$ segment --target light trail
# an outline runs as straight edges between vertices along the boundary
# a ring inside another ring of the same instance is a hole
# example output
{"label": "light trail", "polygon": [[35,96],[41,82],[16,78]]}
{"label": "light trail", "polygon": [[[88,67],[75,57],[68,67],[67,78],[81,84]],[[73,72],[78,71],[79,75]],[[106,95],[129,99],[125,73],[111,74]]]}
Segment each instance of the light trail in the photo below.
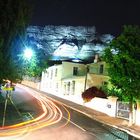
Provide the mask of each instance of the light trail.
{"label": "light trail", "polygon": [[[65,114],[67,114],[66,122],[61,122],[57,128],[60,128],[66,126],[70,121],[70,113],[62,104],[58,102],[56,103],[48,98],[45,94],[42,94],[33,90],[29,89],[25,87],[17,85],[21,88],[24,88],[27,92],[31,93],[31,94],[38,102],[41,108],[42,112],[42,113],[37,116],[39,117],[33,118],[33,116],[31,120],[24,121],[24,122],[13,125],[0,127],[0,137],[15,136],[20,136],[24,134],[29,133],[36,130],[52,125],[57,124],[62,120],[63,117],[62,108],[64,112],[65,110]],[[59,106],[61,106],[62,109],[61,110]],[[13,101],[12,102],[13,104]]]}

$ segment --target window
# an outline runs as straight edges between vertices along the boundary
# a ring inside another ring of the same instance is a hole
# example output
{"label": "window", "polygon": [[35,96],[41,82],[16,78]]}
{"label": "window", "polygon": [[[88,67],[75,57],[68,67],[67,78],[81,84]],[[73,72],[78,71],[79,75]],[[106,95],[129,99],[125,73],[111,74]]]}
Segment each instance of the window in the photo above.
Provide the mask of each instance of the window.
{"label": "window", "polygon": [[104,66],[103,64],[101,65],[100,66],[99,73],[102,74],[103,74],[103,70]]}
{"label": "window", "polygon": [[64,96],[66,93],[66,82],[64,82]]}
{"label": "window", "polygon": [[106,81],[104,81],[103,80],[102,85],[106,85],[104,86],[108,85],[108,82]]}
{"label": "window", "polygon": [[57,77],[57,67],[55,70],[55,77]]}
{"label": "window", "polygon": [[75,81],[72,81],[72,94],[76,93],[75,92]]}
{"label": "window", "polygon": [[56,83],[56,91],[58,91],[58,83]]}
{"label": "window", "polygon": [[77,75],[78,73],[78,67],[73,67],[73,75]]}
{"label": "window", "polygon": [[67,85],[67,93],[69,96],[70,90],[70,82],[68,82]]}

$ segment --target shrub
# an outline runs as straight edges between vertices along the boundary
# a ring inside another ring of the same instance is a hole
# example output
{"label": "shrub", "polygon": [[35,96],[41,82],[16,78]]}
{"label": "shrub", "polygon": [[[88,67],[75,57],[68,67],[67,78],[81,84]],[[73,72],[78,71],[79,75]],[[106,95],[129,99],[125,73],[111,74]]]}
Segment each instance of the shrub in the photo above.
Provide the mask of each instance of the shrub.
{"label": "shrub", "polygon": [[98,88],[94,86],[86,90],[82,93],[82,97],[84,101],[85,102],[89,102],[90,101],[95,97],[105,98],[108,96],[104,93],[106,92],[104,92],[100,89],[98,89]]}

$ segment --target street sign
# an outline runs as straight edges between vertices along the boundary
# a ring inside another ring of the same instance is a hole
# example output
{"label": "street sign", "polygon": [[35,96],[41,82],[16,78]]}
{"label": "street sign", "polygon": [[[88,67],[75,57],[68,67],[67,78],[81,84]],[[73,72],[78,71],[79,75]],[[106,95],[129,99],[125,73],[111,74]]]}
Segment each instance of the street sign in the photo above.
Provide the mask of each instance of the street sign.
{"label": "street sign", "polygon": [[2,90],[9,91],[13,91],[13,87],[8,88],[4,87],[3,89],[2,87]]}

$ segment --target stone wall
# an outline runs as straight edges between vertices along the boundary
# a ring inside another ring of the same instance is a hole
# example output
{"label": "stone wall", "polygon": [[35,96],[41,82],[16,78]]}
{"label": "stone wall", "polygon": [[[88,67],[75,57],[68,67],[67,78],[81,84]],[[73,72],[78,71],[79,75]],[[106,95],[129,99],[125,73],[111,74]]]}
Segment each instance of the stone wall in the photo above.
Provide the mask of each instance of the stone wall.
{"label": "stone wall", "polygon": [[36,82],[25,80],[23,80],[21,84],[31,87],[36,89],[40,89],[40,82]]}

